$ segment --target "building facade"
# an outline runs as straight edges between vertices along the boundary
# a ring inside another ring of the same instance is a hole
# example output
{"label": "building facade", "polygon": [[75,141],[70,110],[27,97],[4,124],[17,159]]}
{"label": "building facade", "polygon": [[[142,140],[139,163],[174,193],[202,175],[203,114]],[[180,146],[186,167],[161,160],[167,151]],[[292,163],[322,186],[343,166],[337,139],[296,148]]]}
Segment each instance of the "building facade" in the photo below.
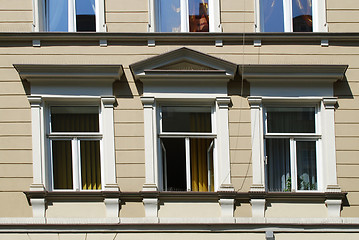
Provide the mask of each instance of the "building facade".
{"label": "building facade", "polygon": [[113,0],[24,0],[0,1],[0,167],[0,239],[192,239],[330,239],[359,237],[359,106],[358,26],[359,3],[355,1],[313,0],[170,0],[135,0],[126,2]]}

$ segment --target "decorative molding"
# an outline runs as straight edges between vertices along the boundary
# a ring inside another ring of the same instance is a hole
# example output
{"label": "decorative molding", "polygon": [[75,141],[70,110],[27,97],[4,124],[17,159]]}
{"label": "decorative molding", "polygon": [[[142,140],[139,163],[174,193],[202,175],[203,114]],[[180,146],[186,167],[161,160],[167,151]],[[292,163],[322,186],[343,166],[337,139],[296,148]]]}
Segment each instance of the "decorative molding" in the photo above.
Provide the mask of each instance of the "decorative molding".
{"label": "decorative molding", "polygon": [[152,219],[156,222],[158,222],[158,218],[157,220],[158,215],[158,211],[159,207],[158,208],[159,200],[156,198],[143,198],[143,203],[145,210],[145,214],[146,218]]}
{"label": "decorative molding", "polygon": [[43,198],[33,198],[29,200],[31,201],[30,202],[32,207],[33,215],[34,218],[45,218],[46,214],[46,200]]}
{"label": "decorative molding", "polygon": [[[130,68],[135,79],[145,81],[176,81],[180,80],[193,82],[198,81],[209,81],[207,80],[225,82],[233,79],[237,69],[237,65],[229,62],[185,47],[183,47],[176,50],[165,53],[130,65]],[[173,64],[183,63],[192,63],[195,65],[201,65],[206,67],[202,70],[197,70],[187,69],[183,70],[173,69],[161,69],[161,67],[170,66]]]}
{"label": "decorative molding", "polygon": [[250,201],[252,208],[252,217],[259,217],[264,218],[265,214],[265,209],[266,199],[251,199]]}
{"label": "decorative molding", "polygon": [[251,109],[259,109],[261,107],[262,101],[263,100],[262,97],[251,96],[247,98],[249,104]]}
{"label": "decorative molding", "polygon": [[83,42],[98,41],[101,39],[106,39],[109,41],[126,41],[130,43],[134,42],[137,46],[140,41],[145,46],[148,40],[153,39],[157,42],[174,42],[178,43],[191,42],[202,43],[207,45],[212,44],[219,38],[225,42],[228,41],[243,43],[243,38],[251,44],[255,40],[261,40],[262,44],[266,42],[277,43],[286,43],[295,42],[308,43],[316,45],[323,39],[336,42],[338,44],[350,42],[355,42],[359,41],[359,33],[355,32],[308,32],[302,33],[298,32],[294,33],[287,32],[275,33],[246,32],[245,35],[242,33],[203,32],[199,34],[195,32],[179,33],[171,33],[151,32],[147,33],[111,32],[77,32],[76,33],[66,32],[0,32],[0,41],[31,41],[35,39],[46,41],[51,45],[52,41],[71,42],[76,41],[76,44]]}
{"label": "decorative molding", "polygon": [[31,83],[44,82],[48,84],[52,82],[60,81],[63,85],[66,84],[70,84],[74,82],[79,82],[86,83],[94,81],[104,83],[111,83],[117,80],[119,80],[123,73],[123,69],[122,65],[96,65],[88,64],[90,65],[70,64],[15,64],[13,65],[18,72],[22,80],[28,81]]}
{"label": "decorative molding", "polygon": [[329,47],[329,40],[327,39],[322,39],[321,42],[321,47]]}
{"label": "decorative molding", "polygon": [[333,98],[323,98],[323,103],[325,108],[328,109],[335,109],[335,107],[337,103],[337,98],[335,97],[331,97]]}
{"label": "decorative molding", "polygon": [[240,74],[241,74],[243,78],[249,82],[297,82],[334,82],[338,80],[342,80],[348,67],[348,65],[292,65],[285,65],[277,64],[273,65],[259,64],[254,64],[252,65],[239,65]]}
{"label": "decorative molding", "polygon": [[341,208],[342,204],[342,200],[340,199],[328,199],[325,201],[326,207],[327,205],[328,217],[334,217],[339,218],[340,216]]}
{"label": "decorative molding", "polygon": [[120,200],[117,198],[105,198],[104,201],[104,203],[106,207],[106,217],[113,218],[117,218],[119,217],[120,205]]}
{"label": "decorative molding", "polygon": [[[221,209],[221,217],[226,218],[233,218],[234,214],[234,206],[235,200],[233,199],[219,199],[218,201],[220,205]],[[233,221],[234,223],[234,218]]]}
{"label": "decorative molding", "polygon": [[255,39],[253,42],[254,47],[261,47],[262,45],[262,41],[259,39]]}

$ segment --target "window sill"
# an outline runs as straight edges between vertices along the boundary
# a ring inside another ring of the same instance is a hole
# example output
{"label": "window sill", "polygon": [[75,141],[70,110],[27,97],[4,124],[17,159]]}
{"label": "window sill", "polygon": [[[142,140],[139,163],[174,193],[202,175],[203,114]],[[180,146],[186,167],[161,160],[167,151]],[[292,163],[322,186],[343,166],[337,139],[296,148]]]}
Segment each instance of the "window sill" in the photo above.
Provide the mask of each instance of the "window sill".
{"label": "window sill", "polygon": [[29,203],[31,199],[45,199],[47,203],[56,202],[72,202],[76,201],[97,202],[102,202],[106,198],[116,198],[120,199],[122,203],[127,202],[141,202],[145,198],[156,198],[161,201],[178,201],[209,202],[216,202],[220,199],[233,199],[239,203],[249,203],[251,199],[265,199],[272,202],[282,202],[301,203],[305,202],[309,203],[323,203],[328,199],[333,199],[342,200],[345,207],[348,203],[346,198],[347,192],[341,192],[334,193],[324,192],[184,192],[166,191],[146,192],[131,192],[109,191],[56,191],[52,192],[46,191],[26,191],[25,194]]}

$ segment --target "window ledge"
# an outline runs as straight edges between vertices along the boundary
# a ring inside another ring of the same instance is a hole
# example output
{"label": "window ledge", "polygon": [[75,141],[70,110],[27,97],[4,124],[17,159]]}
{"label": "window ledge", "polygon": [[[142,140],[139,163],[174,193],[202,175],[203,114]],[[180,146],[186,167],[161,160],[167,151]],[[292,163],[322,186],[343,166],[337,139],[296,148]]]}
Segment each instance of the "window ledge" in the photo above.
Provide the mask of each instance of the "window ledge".
{"label": "window ledge", "polygon": [[107,198],[117,198],[124,202],[141,202],[143,198],[157,198],[163,201],[184,201],[207,202],[215,202],[221,199],[234,199],[238,202],[247,203],[252,199],[265,199],[270,201],[293,202],[323,202],[327,199],[334,199],[343,200],[343,203],[346,204],[346,192],[285,192],[236,192],[232,191],[224,192],[226,191],[214,192],[175,192],[167,191],[169,192],[153,191],[130,192],[112,191],[55,191],[51,192],[47,191],[26,191],[25,194],[30,205],[30,199],[46,199],[47,202],[61,202],[84,201],[89,201],[100,202]]}

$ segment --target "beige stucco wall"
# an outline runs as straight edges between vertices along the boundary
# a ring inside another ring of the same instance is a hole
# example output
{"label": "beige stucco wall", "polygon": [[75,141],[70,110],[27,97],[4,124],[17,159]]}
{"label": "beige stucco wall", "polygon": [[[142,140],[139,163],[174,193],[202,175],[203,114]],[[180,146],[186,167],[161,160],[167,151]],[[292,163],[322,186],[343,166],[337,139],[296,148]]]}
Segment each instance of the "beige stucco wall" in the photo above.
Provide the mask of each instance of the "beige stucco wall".
{"label": "beige stucco wall", "polygon": [[[181,47],[176,45],[161,45],[151,48],[146,45],[134,46],[128,43],[114,45],[110,43],[108,47],[100,47],[95,43],[81,46],[68,42],[62,45],[55,42],[50,43],[45,41],[42,47],[36,48],[30,46],[30,42],[23,42],[11,43],[11,47],[0,45],[0,217],[27,217],[32,215],[23,191],[28,191],[32,180],[32,169],[31,116],[29,104],[18,75],[12,65],[21,63],[36,64],[123,64],[125,76],[115,88],[118,104],[115,108],[114,116],[117,181],[122,191],[141,191],[145,178],[143,120],[143,111],[138,90],[129,69],[129,64]],[[335,84],[335,94],[339,99],[339,106],[335,114],[338,181],[343,191],[349,191],[348,198],[350,206],[343,206],[342,217],[359,217],[359,178],[358,174],[359,165],[357,158],[359,151],[359,122],[358,118],[359,102],[358,98],[359,90],[359,65],[358,61],[359,49],[349,44],[341,44],[331,45],[327,48],[321,47],[319,43],[305,46],[299,44],[277,45],[268,45],[264,44],[259,49],[247,44],[244,48],[240,45],[225,45],[220,48],[210,45],[187,45],[187,47],[239,64],[348,64],[349,68],[346,75],[349,87],[344,83]],[[238,82],[228,85],[232,103],[229,113],[231,169],[231,176],[235,190],[247,193],[252,183],[250,111],[246,98],[241,97],[241,81],[237,78]],[[137,206],[131,204],[124,206],[122,216],[131,217],[143,217],[142,203],[133,203]],[[249,203],[236,208],[236,216],[251,216]],[[130,210],[141,206],[141,210],[132,215]],[[249,91],[247,86],[243,91]]]}

